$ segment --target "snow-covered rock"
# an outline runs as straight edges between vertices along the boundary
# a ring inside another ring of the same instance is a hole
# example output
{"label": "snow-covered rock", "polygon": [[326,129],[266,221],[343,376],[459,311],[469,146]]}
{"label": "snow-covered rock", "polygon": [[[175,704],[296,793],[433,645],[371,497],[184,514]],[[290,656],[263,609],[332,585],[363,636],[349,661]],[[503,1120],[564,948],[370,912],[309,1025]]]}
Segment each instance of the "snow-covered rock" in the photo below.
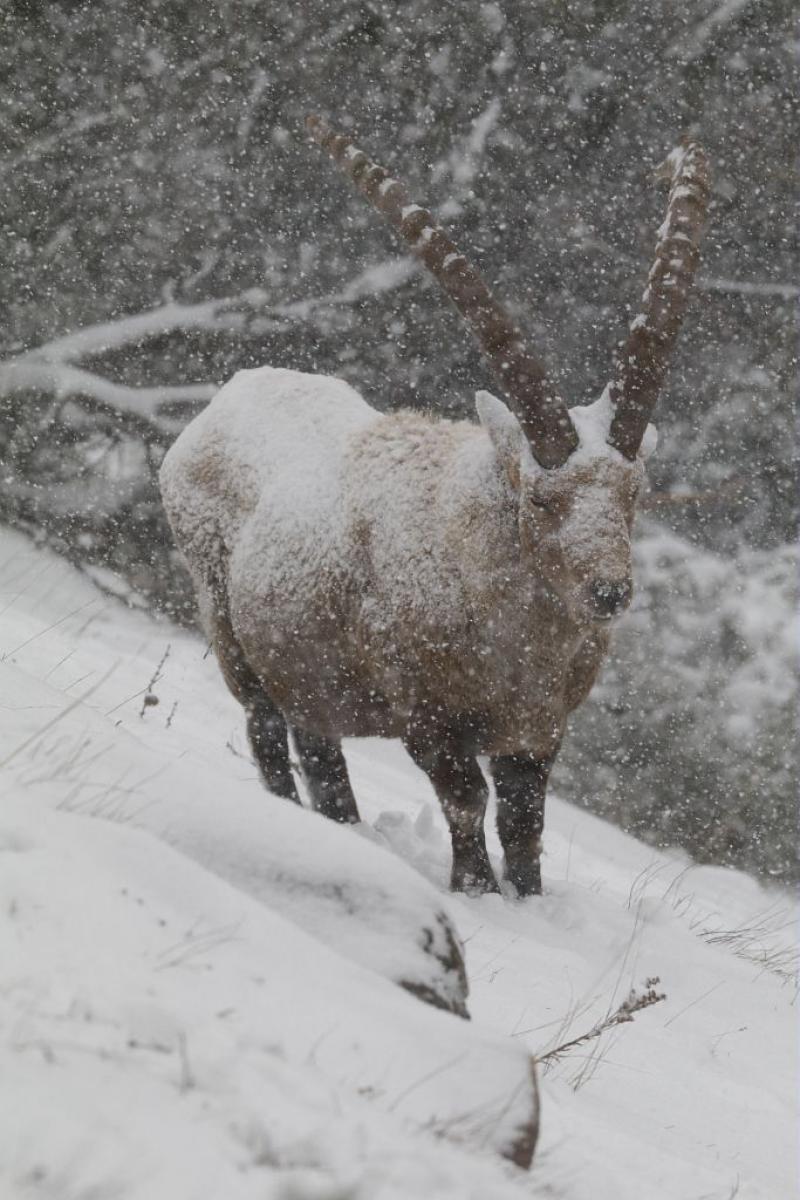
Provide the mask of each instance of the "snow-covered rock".
{"label": "snow-covered rock", "polygon": [[457,933],[449,917],[443,896],[420,875],[384,848],[319,815],[253,788],[252,795],[234,802],[232,811],[220,811],[220,798],[199,786],[195,795],[170,794],[136,817],[136,824],[152,830],[188,856],[360,965],[375,971],[437,1007],[467,1017],[467,979]]}

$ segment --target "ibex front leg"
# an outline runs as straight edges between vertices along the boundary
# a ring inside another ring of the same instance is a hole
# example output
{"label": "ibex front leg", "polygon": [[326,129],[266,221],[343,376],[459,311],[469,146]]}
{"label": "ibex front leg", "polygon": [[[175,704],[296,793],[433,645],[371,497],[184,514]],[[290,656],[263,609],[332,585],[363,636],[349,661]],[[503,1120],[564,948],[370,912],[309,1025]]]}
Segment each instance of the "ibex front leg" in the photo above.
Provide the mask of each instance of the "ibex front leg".
{"label": "ibex front leg", "polygon": [[527,754],[493,757],[490,761],[497,797],[497,826],[505,857],[504,878],[512,883],[521,897],[542,894],[540,860],[546,789],[549,774],[556,756],[554,752],[549,758],[539,759]]}
{"label": "ibex front leg", "polygon": [[489,861],[485,840],[484,820],[488,795],[488,788],[475,756],[464,751],[455,739],[434,742],[433,738],[413,732],[404,739],[404,743],[413,760],[430,778],[447,820],[451,837],[453,854],[450,889],[471,894],[498,892],[499,888]]}

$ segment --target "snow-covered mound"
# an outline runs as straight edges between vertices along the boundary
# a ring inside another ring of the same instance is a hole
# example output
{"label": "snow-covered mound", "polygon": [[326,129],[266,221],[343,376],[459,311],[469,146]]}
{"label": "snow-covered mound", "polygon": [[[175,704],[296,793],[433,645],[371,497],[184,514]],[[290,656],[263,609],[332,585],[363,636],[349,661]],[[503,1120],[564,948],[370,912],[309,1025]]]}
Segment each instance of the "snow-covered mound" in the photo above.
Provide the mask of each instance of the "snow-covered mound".
{"label": "snow-covered mound", "polygon": [[[690,868],[684,858],[659,855],[589,815],[552,801],[546,830],[545,897],[524,902],[445,896],[449,857],[445,828],[426,781],[393,743],[357,742],[346,750],[365,826],[344,830],[265,794],[247,755],[241,715],[200,640],[120,607],[63,563],[5,532],[0,537],[0,1191],[1,1197],[248,1198],[294,1200],[504,1200],[527,1195],[648,1200],[783,1200],[793,1194],[795,969],[788,900],[733,871]],[[573,1039],[618,1005],[632,985],[658,974],[668,1000],[541,1068],[543,1133],[530,1176],[503,1162],[496,1150],[524,1156],[536,1115],[528,1056]],[[465,998],[450,921],[465,943],[471,1022],[423,1003],[395,984],[456,1008]],[[148,685],[169,644],[160,679]]]}
{"label": "snow-covered mound", "polygon": [[[82,613],[83,628],[70,647],[65,641],[54,659],[73,674],[96,668],[96,684],[83,680],[83,702],[73,705],[41,658],[39,673],[21,666],[43,652],[47,635],[36,637],[50,623],[28,596],[0,671],[3,692],[15,714],[0,733],[0,757],[15,785],[3,819],[5,843],[15,852],[4,880],[15,915],[6,932],[25,929],[2,957],[13,978],[27,979],[11,1004],[52,1014],[51,983],[57,981],[61,1015],[91,1011],[93,1023],[115,1030],[107,1050],[157,1044],[174,1055],[183,1021],[196,1055],[219,1039],[211,1036],[217,1012],[230,1011],[211,1074],[231,1076],[226,1087],[236,1090],[236,1062],[248,1045],[267,1044],[295,1065],[312,1056],[327,1083],[348,1088],[416,1125],[474,1135],[478,1143],[526,1165],[536,1137],[537,1101],[530,1056],[524,1045],[436,1010],[394,987],[386,978],[442,1008],[464,1012],[463,962],[442,895],[383,846],[262,792],[248,763],[227,752],[217,765],[201,749],[202,730],[180,746],[174,732],[184,712],[176,709],[162,745],[154,735],[155,709],[134,695],[126,718],[117,704],[139,690],[142,637],[160,630],[124,611],[99,612],[96,589],[62,571],[57,602]],[[173,975],[150,977],[170,965],[190,972],[193,1011],[186,1013]],[[221,958],[232,958],[218,988],[196,983]],[[205,648],[200,641],[177,635],[175,644],[199,665]],[[24,913],[34,913],[44,880],[47,920],[19,925]],[[128,1014],[148,1011],[141,1030]],[[73,866],[63,880],[59,864],[66,859]],[[53,1037],[39,1028],[37,1041]]]}
{"label": "snow-covered mound", "polygon": [[[440,892],[386,849],[363,838],[354,839],[348,829],[251,786],[237,787],[236,768],[229,756],[221,773],[189,752],[182,754],[176,771],[171,760],[139,735],[149,727],[137,720],[131,731],[89,702],[59,716],[57,745],[72,737],[81,748],[76,762],[56,762],[50,779],[37,779],[36,794],[61,806],[65,787],[69,785],[73,811],[106,816],[105,802],[112,800],[112,818],[147,830],[345,956],[375,971],[441,1008],[466,1016],[467,981],[458,940]],[[0,740],[15,759],[18,743],[32,737],[37,744],[41,711],[64,709],[64,694],[47,679],[36,680],[7,660],[1,666],[4,693],[28,700],[17,709],[21,716]],[[133,781],[127,787],[120,780],[151,777],[146,804],[124,798],[144,786]],[[101,788],[106,780],[106,798],[96,806],[85,798],[86,790]],[[82,769],[87,756],[97,761],[88,780]],[[43,746],[32,753],[48,753],[47,729]],[[121,661],[113,673],[119,679]]]}

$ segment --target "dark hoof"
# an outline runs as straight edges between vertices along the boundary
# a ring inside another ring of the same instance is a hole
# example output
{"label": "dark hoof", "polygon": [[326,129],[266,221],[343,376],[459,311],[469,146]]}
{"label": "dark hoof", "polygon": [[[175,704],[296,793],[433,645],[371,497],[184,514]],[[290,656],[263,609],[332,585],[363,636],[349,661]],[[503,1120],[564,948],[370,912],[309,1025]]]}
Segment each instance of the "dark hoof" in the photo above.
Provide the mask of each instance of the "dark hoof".
{"label": "dark hoof", "polygon": [[500,889],[487,857],[485,862],[453,863],[450,886],[452,891],[474,896],[492,893],[499,893]]}
{"label": "dark hoof", "polygon": [[514,864],[506,861],[504,873],[504,879],[514,887],[519,898],[523,898],[535,895],[542,895],[540,862],[537,860]]}

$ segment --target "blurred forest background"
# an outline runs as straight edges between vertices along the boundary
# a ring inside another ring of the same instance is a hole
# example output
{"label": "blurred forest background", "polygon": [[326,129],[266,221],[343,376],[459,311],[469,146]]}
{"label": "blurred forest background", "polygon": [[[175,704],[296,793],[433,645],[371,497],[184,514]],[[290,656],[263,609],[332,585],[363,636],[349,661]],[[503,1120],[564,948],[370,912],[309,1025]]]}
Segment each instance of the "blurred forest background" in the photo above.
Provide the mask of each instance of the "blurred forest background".
{"label": "blurred forest background", "polygon": [[714,164],[713,201],[698,288],[659,410],[660,444],[637,532],[637,603],[621,625],[602,682],[576,716],[554,781],[561,794],[660,844],[680,844],[701,860],[736,864],[782,881],[798,879],[794,759],[794,464],[790,398],[796,381],[793,151],[797,143],[790,0],[408,0],[402,5],[369,0],[104,1],[5,0],[0,11],[0,141],[0,518],[53,545],[117,594],[190,622],[194,604],[160,509],[155,473],[169,440],[237,368],[267,363],[341,375],[381,409],[410,405],[452,416],[470,415],[475,388],[493,384],[461,321],[379,220],[303,135],[304,114],[316,110],[350,131],[438,214],[515,312],[571,403],[591,402],[608,378],[612,352],[641,293],[665,199],[652,186],[652,169],[685,131],[699,134]]}

